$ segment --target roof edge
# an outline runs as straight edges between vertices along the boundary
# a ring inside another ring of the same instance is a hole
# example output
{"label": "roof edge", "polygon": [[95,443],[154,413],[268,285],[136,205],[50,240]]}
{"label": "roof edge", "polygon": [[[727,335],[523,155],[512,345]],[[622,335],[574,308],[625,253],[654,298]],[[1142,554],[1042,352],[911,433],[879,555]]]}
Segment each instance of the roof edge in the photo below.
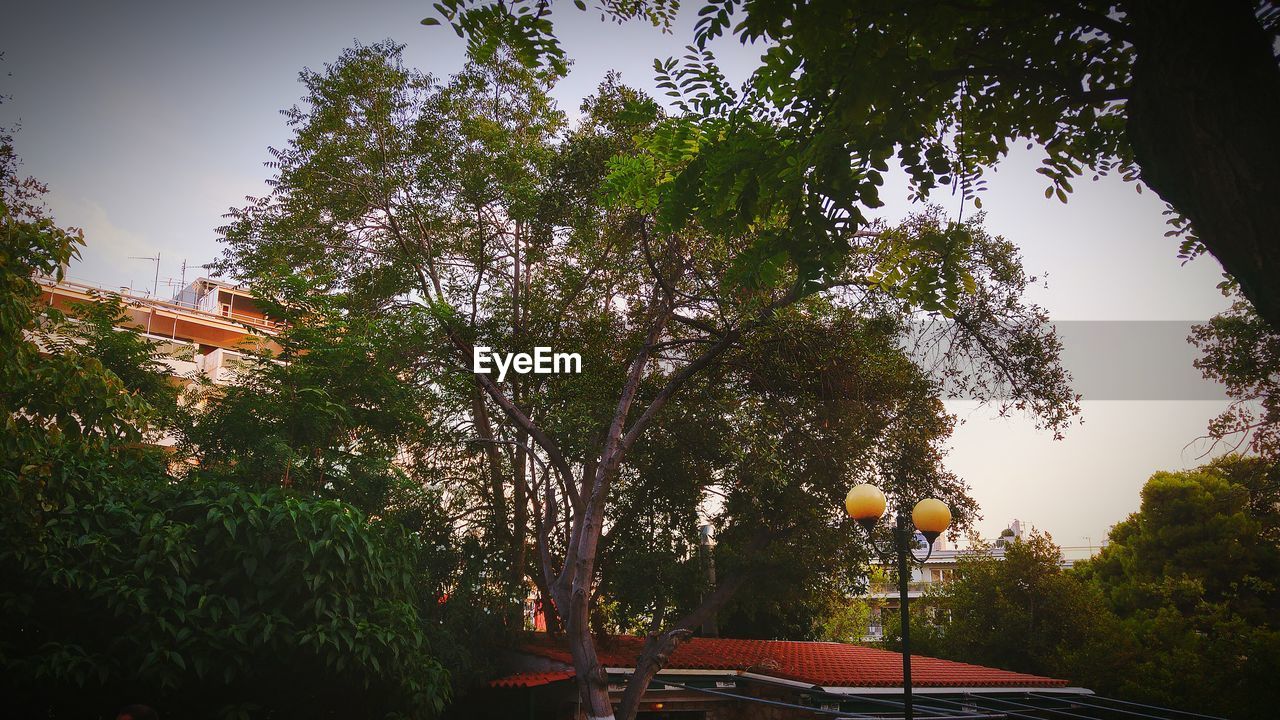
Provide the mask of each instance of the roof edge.
{"label": "roof edge", "polygon": [[[1094,691],[1083,687],[1041,686],[1012,687],[1008,686],[961,686],[954,687],[932,686],[923,687],[912,685],[912,695],[927,694],[972,694],[979,695],[1035,692],[1080,695],[1095,695]],[[817,688],[825,692],[837,695],[858,695],[903,694],[903,688],[878,686],[866,687],[838,687],[828,686]]]}

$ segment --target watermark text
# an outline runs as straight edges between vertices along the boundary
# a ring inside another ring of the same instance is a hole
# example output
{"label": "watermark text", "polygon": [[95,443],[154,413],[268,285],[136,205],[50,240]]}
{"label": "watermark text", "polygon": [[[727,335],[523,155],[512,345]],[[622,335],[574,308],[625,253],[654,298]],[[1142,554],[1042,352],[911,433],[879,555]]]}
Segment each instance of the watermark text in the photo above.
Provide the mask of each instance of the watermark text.
{"label": "watermark text", "polygon": [[536,346],[533,353],[508,353],[496,352],[490,346],[473,346],[473,372],[479,374],[493,374],[496,370],[498,382],[503,382],[509,371],[519,374],[577,374],[582,372],[582,360],[580,354],[576,353],[553,352],[552,347]]}

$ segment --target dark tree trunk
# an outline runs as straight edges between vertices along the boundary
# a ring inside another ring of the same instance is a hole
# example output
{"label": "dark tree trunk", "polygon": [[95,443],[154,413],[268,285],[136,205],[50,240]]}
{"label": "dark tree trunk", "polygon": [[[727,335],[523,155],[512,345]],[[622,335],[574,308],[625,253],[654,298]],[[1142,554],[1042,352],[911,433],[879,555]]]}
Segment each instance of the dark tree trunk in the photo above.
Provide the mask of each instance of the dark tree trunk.
{"label": "dark tree trunk", "polygon": [[1165,2],[1133,2],[1128,9],[1136,55],[1128,112],[1128,133],[1144,182],[1188,218],[1201,241],[1233,277],[1258,311],[1274,328],[1280,328],[1280,174],[1280,75],[1269,39],[1252,13],[1252,2],[1176,0]]}
{"label": "dark tree trunk", "polygon": [[655,675],[666,666],[672,654],[682,642],[691,637],[695,629],[718,611],[737,591],[748,578],[744,572],[717,588],[692,612],[680,620],[670,629],[664,632],[650,634],[637,661],[634,674],[629,678],[618,708],[616,720],[631,720],[635,717],[644,694],[648,689]]}

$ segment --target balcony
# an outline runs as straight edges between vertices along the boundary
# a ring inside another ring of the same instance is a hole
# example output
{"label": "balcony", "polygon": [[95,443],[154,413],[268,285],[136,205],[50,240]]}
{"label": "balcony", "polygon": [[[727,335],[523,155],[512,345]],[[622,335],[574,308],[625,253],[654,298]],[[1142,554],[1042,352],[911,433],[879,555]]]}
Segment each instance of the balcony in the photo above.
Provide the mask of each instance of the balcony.
{"label": "balcony", "polygon": [[[873,597],[897,597],[899,593],[899,588],[897,582],[872,582],[868,588],[867,595]],[[918,597],[936,583],[928,581],[912,581],[908,583],[908,593],[910,597]]]}
{"label": "balcony", "polygon": [[156,352],[161,356],[157,359],[169,369],[170,375],[176,378],[190,379],[200,372],[200,365],[198,359],[198,346],[193,343],[150,335],[143,334],[144,338],[154,343]]}
{"label": "balcony", "polygon": [[244,354],[222,348],[218,348],[203,356],[198,363],[200,370],[216,384],[223,385],[233,383],[236,374],[246,367],[249,361]]}

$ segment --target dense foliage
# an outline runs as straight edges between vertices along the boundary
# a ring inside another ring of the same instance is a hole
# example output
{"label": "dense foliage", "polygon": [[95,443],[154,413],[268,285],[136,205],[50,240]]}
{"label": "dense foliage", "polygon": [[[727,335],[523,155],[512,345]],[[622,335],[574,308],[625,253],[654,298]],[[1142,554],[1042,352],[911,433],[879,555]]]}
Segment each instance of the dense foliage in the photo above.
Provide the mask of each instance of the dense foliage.
{"label": "dense foliage", "polygon": [[[1003,561],[980,553],[961,561],[954,578],[913,612],[913,646],[927,654],[1064,678],[1105,695],[1232,718],[1269,718],[1279,700],[1272,675],[1280,659],[1280,592],[1275,584],[1280,568],[1278,485],[1275,467],[1266,460],[1230,456],[1191,471],[1155,473],[1143,488],[1141,509],[1113,528],[1107,545],[1097,558],[1064,571],[1059,549],[1041,533],[1005,546]],[[893,636],[897,620],[888,620],[885,630]]]}
{"label": "dense foliage", "polygon": [[[785,231],[760,234],[750,256],[756,261],[783,254],[817,277],[838,268],[847,234],[866,224],[865,210],[880,206],[879,193],[892,162],[907,173],[915,199],[946,186],[979,205],[984,173],[1023,142],[1042,149],[1046,196],[1066,200],[1075,178],[1117,173],[1155,189],[1170,205],[1170,234],[1182,237],[1181,253],[1188,258],[1209,249],[1269,323],[1280,324],[1280,295],[1273,281],[1280,261],[1272,235],[1280,217],[1271,198],[1280,193],[1280,143],[1272,127],[1280,111],[1279,8],[1270,0],[1146,2],[1125,0],[1061,0],[904,3],[839,0],[780,2],[706,0],[698,2],[689,51],[683,58],[654,61],[659,83],[689,112],[673,120],[652,151],[681,153],[692,161],[665,180],[664,206],[672,218],[696,217],[707,227],[742,227],[785,214]],[[449,23],[479,53],[507,42],[525,62],[562,72],[568,60],[552,26],[568,4],[533,0],[441,0],[425,24]],[[710,43],[725,35],[760,46],[759,63],[740,89],[733,88],[716,65]],[[599,3],[602,20],[644,19],[670,30],[682,5],[679,0]]]}
{"label": "dense foliage", "polygon": [[281,490],[254,492],[240,486],[194,481],[174,483],[153,468],[129,479],[116,466],[97,489],[69,489],[62,504],[41,514],[32,537],[7,532],[0,562],[9,581],[2,593],[6,698],[17,706],[69,716],[105,712],[130,702],[146,701],[166,714],[187,717],[380,717],[396,712],[425,717],[441,707],[448,676],[429,653],[428,632],[417,608],[429,599],[414,559],[420,550],[409,535],[394,525],[373,522],[346,504],[291,497]]}
{"label": "dense foliage", "polygon": [[[1053,677],[1066,677],[1083,686],[1095,688],[1110,681],[1127,650],[1113,616],[1108,612],[1099,589],[1062,567],[1061,553],[1049,535],[1034,531],[1029,537],[1004,544],[1001,556],[991,554],[991,545],[978,544],[958,564],[953,577],[937,594],[920,603],[913,615],[913,646],[923,653]],[[885,617],[886,637],[896,637],[900,622],[896,615]]]}
{"label": "dense foliage", "polygon": [[60,266],[75,257],[80,234],[61,229],[43,212],[40,183],[19,178],[9,138],[0,143],[0,440],[0,655],[0,683],[9,713],[35,717],[103,716],[128,702],[146,702],[168,713],[190,717],[428,716],[440,708],[448,692],[447,673],[432,656],[427,637],[440,634],[423,611],[439,604],[441,594],[424,571],[425,536],[369,517],[345,503],[192,478],[176,482],[168,473],[169,458],[147,444],[177,413],[176,393],[144,339],[111,329],[121,310],[113,301],[80,310],[73,321],[40,306],[36,275],[61,277]]}
{"label": "dense foliage", "polygon": [[1280,697],[1272,676],[1280,660],[1280,547],[1278,543],[1277,472],[1271,463],[1254,458],[1228,458],[1192,471],[1154,474],[1143,489],[1141,509],[1112,530],[1109,543],[1100,556],[1081,570],[1102,590],[1112,611],[1121,619],[1128,637],[1140,651],[1131,656],[1132,664],[1112,680],[1116,691],[1128,696],[1231,717],[1270,718]]}
{"label": "dense foliage", "polygon": [[271,339],[273,347],[250,353],[227,384],[204,383],[195,392],[202,406],[184,436],[183,447],[198,460],[201,476],[215,476],[259,487],[288,487],[313,496],[339,498],[373,514],[434,499],[415,497],[424,475],[450,458],[424,458],[425,448],[434,446],[432,433],[440,431],[428,423],[430,409],[421,386],[408,379],[413,371],[411,347],[418,341],[411,328],[373,318],[345,317],[312,309],[304,313],[282,309],[272,315],[288,319],[289,326]]}
{"label": "dense foliage", "polygon": [[[125,391],[143,401],[153,412],[148,429],[153,432],[175,431],[186,423],[188,415],[180,397],[180,382],[170,376],[157,343],[136,332],[120,332],[132,323],[123,302],[118,296],[94,292],[92,302],[72,306],[65,314],[51,307],[42,309],[38,325],[33,329],[38,345],[46,352],[56,355],[72,355],[99,360],[106,370],[120,380]],[[175,359],[192,360],[192,356]]]}

